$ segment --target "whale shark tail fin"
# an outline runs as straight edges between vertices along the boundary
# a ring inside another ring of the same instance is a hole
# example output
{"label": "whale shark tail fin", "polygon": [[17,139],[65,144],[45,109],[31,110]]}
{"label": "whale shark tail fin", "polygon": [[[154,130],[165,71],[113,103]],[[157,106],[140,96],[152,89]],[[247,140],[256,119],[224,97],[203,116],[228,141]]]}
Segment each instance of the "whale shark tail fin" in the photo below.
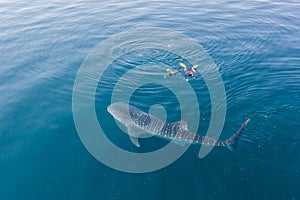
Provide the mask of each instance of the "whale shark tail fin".
{"label": "whale shark tail fin", "polygon": [[230,151],[235,152],[237,151],[238,143],[238,141],[237,141],[234,143],[226,146]]}
{"label": "whale shark tail fin", "polygon": [[229,139],[224,142],[226,147],[231,151],[236,151],[238,145],[238,141],[240,137],[242,132],[244,129],[248,124],[250,120],[251,119],[248,119],[244,121],[244,122],[236,133],[233,134]]}

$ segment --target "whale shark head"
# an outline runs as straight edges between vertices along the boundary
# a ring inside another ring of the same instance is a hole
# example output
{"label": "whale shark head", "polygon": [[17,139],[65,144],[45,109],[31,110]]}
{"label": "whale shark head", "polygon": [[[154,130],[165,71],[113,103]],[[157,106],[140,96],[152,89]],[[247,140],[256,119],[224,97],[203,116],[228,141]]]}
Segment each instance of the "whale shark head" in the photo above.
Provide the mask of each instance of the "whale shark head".
{"label": "whale shark head", "polygon": [[122,102],[117,102],[112,104],[107,107],[107,110],[114,118],[122,123],[126,123],[124,122],[127,121],[130,116],[129,115],[129,105]]}
{"label": "whale shark head", "polygon": [[[107,111],[112,115],[115,120],[119,122],[127,128],[126,132],[129,136],[131,141],[135,146],[140,147],[140,145],[138,139],[141,138],[145,138],[152,137],[154,133],[155,134],[154,130],[158,131],[159,130],[164,126],[165,122],[157,119],[153,116],[140,110],[137,108],[121,102],[117,102],[112,104],[107,107]],[[152,122],[157,122],[155,123]]]}

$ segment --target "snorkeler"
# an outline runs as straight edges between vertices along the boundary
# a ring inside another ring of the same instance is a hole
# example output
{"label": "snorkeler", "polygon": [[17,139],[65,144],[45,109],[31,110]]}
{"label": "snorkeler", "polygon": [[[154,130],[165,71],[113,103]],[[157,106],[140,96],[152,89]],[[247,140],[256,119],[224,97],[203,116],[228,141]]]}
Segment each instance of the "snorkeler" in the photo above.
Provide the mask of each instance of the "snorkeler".
{"label": "snorkeler", "polygon": [[169,68],[165,70],[167,71],[166,75],[164,75],[164,79],[165,78],[168,76],[174,76],[178,74],[179,72],[177,70],[173,70]]}
{"label": "snorkeler", "polygon": [[185,69],[184,70],[184,71],[186,75],[190,76],[194,76],[196,72],[196,70],[195,70],[198,66],[199,65],[194,65],[192,68],[192,70],[187,70],[187,66],[185,64],[181,63],[178,64]]}
{"label": "snorkeler", "polygon": [[[187,66],[185,64],[181,63],[178,64],[185,69],[184,70],[184,71],[187,76],[191,77],[195,76],[196,70],[195,70],[198,66],[199,65],[194,65],[191,70],[187,70]],[[180,73],[176,70],[173,70],[169,68],[165,70],[168,72],[164,75],[164,79],[165,78],[168,76],[175,76],[179,74]],[[186,81],[190,82],[188,81],[190,81],[189,78],[186,78]]]}

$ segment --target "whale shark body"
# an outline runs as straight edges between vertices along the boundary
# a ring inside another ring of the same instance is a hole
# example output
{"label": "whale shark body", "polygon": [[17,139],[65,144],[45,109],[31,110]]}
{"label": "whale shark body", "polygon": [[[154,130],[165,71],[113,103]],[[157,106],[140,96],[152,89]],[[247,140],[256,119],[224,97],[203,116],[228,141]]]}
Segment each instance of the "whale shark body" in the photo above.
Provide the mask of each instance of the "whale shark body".
{"label": "whale shark body", "polygon": [[231,150],[237,145],[239,137],[244,129],[247,125],[250,120],[251,119],[247,119],[241,126],[238,131],[233,134],[229,139],[223,141],[221,140],[217,140],[211,137],[207,136],[203,136],[195,134],[188,130],[187,121],[180,121],[169,123],[161,120],[147,113],[146,113],[135,107],[121,102],[117,102],[112,104],[107,107],[108,112],[118,121],[126,127],[131,141],[135,146],[140,147],[139,139],[143,133],[147,133],[156,136],[181,144],[198,144],[203,145],[222,146],[227,147]]}

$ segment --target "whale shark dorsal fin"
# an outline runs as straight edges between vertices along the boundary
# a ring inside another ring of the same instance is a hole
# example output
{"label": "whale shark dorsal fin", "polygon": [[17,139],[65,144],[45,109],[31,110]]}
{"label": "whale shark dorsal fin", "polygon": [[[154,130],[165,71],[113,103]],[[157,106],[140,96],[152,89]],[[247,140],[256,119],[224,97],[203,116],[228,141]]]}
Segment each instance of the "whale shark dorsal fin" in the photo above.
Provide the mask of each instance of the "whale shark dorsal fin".
{"label": "whale shark dorsal fin", "polygon": [[188,129],[187,124],[187,122],[182,120],[180,122],[179,120],[180,126],[180,128],[183,130],[187,130]]}
{"label": "whale shark dorsal fin", "polygon": [[127,129],[131,142],[137,147],[141,147],[140,146],[138,139],[140,134],[141,135],[142,133],[142,129],[141,131],[138,127],[134,126],[128,126]]}

